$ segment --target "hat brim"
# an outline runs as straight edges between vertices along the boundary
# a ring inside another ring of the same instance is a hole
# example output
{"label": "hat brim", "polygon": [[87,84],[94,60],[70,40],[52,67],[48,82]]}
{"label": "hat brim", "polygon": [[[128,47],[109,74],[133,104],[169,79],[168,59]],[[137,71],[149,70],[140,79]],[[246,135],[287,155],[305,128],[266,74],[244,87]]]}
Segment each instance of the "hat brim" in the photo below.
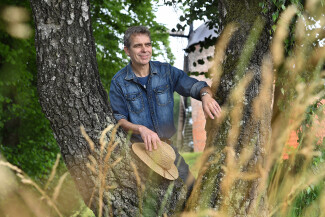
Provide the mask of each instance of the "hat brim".
{"label": "hat brim", "polygon": [[169,170],[165,170],[160,166],[153,161],[146,152],[145,145],[144,143],[133,143],[132,145],[132,149],[137,156],[149,167],[155,172],[165,178],[169,180],[173,180],[177,179],[179,175],[178,170],[174,163],[172,165],[170,169]]}

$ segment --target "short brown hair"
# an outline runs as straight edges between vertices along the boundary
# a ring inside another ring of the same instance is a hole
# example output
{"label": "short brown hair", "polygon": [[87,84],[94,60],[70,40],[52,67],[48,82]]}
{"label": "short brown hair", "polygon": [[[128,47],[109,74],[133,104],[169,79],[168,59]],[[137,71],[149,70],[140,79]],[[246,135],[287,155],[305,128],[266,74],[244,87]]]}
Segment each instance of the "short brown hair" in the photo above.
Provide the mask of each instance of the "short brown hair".
{"label": "short brown hair", "polygon": [[124,46],[128,48],[129,48],[131,44],[131,40],[130,40],[132,35],[137,34],[143,34],[147,35],[150,39],[151,42],[151,37],[150,32],[148,28],[144,26],[131,26],[133,27],[129,27],[126,31],[124,35]]}

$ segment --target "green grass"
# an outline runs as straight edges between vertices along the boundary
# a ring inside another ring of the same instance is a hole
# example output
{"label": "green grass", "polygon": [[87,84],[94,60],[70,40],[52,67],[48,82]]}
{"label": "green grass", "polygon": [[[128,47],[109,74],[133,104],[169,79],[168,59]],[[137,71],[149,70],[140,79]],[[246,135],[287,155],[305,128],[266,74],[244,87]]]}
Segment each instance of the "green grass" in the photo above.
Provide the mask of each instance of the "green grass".
{"label": "green grass", "polygon": [[201,155],[202,155],[202,152],[183,152],[185,153],[180,153],[183,157],[186,163],[189,165],[190,169],[190,170],[195,177],[197,177],[199,169],[196,165],[197,160],[199,160]]}
{"label": "green grass", "polygon": [[69,217],[95,217],[94,213],[84,204],[80,207],[80,210]]}

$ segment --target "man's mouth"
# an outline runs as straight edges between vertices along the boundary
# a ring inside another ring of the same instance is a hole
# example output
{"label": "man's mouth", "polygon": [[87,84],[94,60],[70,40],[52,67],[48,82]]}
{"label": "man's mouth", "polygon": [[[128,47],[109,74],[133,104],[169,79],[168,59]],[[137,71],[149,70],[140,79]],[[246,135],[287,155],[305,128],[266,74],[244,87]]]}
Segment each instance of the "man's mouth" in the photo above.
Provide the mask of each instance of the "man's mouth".
{"label": "man's mouth", "polygon": [[142,59],[146,59],[149,58],[149,55],[140,55],[141,60]]}

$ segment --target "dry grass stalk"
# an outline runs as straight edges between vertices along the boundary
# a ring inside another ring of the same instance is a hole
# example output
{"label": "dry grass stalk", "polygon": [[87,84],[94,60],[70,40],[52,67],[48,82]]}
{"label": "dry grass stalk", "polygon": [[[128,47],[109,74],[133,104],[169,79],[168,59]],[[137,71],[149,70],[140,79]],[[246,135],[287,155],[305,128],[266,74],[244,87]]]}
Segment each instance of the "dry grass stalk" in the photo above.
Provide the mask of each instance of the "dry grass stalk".
{"label": "dry grass stalk", "polygon": [[22,183],[25,184],[29,185],[33,187],[41,194],[42,198],[45,198],[50,207],[52,207],[55,211],[57,215],[61,217],[63,216],[62,214],[55,203],[48,195],[45,190],[44,190],[37,184],[26,175],[22,170],[15,166],[7,162],[0,161],[0,165],[5,166],[16,172],[16,176],[19,177]]}
{"label": "dry grass stalk", "polygon": [[[103,202],[104,192],[107,190],[111,190],[117,187],[113,185],[108,185],[107,181],[107,177],[109,170],[115,167],[122,159],[122,157],[117,158],[114,162],[110,162],[112,154],[118,144],[115,140],[115,138],[119,124],[116,125],[110,125],[103,130],[100,137],[99,142],[100,146],[99,150],[99,154],[97,154],[97,150],[95,148],[95,144],[88,135],[85,130],[81,125],[80,129],[82,134],[88,143],[90,148],[92,151],[92,155],[89,155],[88,158],[91,161],[87,163],[87,166],[90,170],[95,176],[97,181],[97,187],[93,191],[88,204],[90,208],[97,191],[98,193],[98,216],[103,216]],[[108,140],[107,135],[110,131],[110,137]],[[95,156],[100,156],[97,160]],[[106,141],[109,140],[109,142]]]}
{"label": "dry grass stalk", "polygon": [[[15,176],[9,168],[0,164],[0,203],[8,197],[11,193],[12,192],[16,190],[18,186],[18,183]],[[0,163],[5,163],[7,162],[0,161]],[[2,159],[2,157],[0,154],[0,159]]]}
{"label": "dry grass stalk", "polygon": [[59,154],[57,154],[57,157],[54,165],[51,171],[51,173],[49,179],[48,179],[44,188],[44,190],[46,190],[51,182],[55,176],[57,167],[58,167],[61,155]]}
{"label": "dry grass stalk", "polygon": [[283,12],[278,23],[277,28],[275,32],[274,37],[271,48],[273,61],[276,67],[279,66],[284,59],[284,48],[283,43],[285,38],[287,38],[289,30],[288,27],[292,18],[297,12],[297,8],[293,5],[291,5]]}
{"label": "dry grass stalk", "polygon": [[[247,73],[241,81],[239,82],[237,87],[230,94],[230,111],[229,116],[230,114],[230,120],[231,128],[228,135],[227,142],[228,147],[234,148],[236,143],[237,143],[238,137],[240,132],[241,120],[243,116],[243,109],[245,101],[245,91],[249,83],[252,79],[253,78],[253,74],[251,73]],[[227,162],[227,166],[230,162]]]}
{"label": "dry grass stalk", "polygon": [[315,176],[313,172],[311,171],[308,172],[302,175],[300,174],[294,177],[288,176],[286,176],[282,184],[281,182],[280,188],[277,193],[278,193],[282,192],[280,196],[278,197],[283,197],[283,200],[277,199],[278,202],[283,201],[283,202],[274,207],[271,211],[268,216],[270,217],[272,216],[280,210],[282,209],[282,216],[285,216],[287,211],[295,198],[304,190],[310,186],[310,185],[314,184],[314,185],[325,176],[325,172],[323,169],[323,171]]}
{"label": "dry grass stalk", "polygon": [[[212,119],[208,119],[206,120],[206,124],[205,128],[206,132],[210,132],[215,131],[216,133],[218,129],[221,124],[225,121],[228,116],[230,110],[229,108],[225,106],[221,106],[221,108],[222,110],[220,115],[219,118]],[[206,135],[208,136],[207,137],[206,144],[211,144],[210,141],[213,141],[214,137],[215,134],[211,133]]]}
{"label": "dry grass stalk", "polygon": [[254,99],[253,104],[253,118],[256,120],[261,120],[265,117],[263,117],[264,111],[266,106],[271,107],[272,101],[272,97],[273,85],[274,77],[272,61],[269,57],[267,57],[263,59],[262,65],[260,91],[259,95]]}
{"label": "dry grass stalk", "polygon": [[[276,70],[287,76],[283,93],[286,97],[292,90],[295,94],[290,103],[274,122],[272,126],[272,136],[262,144],[266,154],[263,162],[257,162],[255,172],[242,172],[241,168],[246,166],[254,151],[252,147],[243,148],[238,157],[232,147],[238,140],[239,131],[238,126],[241,119],[242,107],[239,103],[231,108],[224,107],[224,116],[230,114],[232,127],[229,132],[227,143],[228,147],[223,151],[227,154],[226,163],[223,169],[225,176],[222,182],[222,197],[227,196],[236,179],[247,180],[259,179],[259,184],[257,188],[257,196],[252,209],[247,215],[259,214],[259,203],[263,203],[262,198],[268,191],[268,197],[265,197],[269,216],[276,214],[286,217],[296,197],[310,185],[315,184],[324,177],[325,173],[320,172],[316,176],[312,174],[310,163],[314,156],[319,156],[320,152],[315,151],[315,140],[316,128],[309,128],[305,133],[299,148],[290,154],[290,159],[284,162],[282,157],[284,148],[292,131],[296,131],[301,125],[308,107],[316,102],[324,95],[324,91],[318,91],[323,82],[320,78],[325,75],[321,70],[325,56],[325,48],[315,48],[313,44],[316,40],[316,35],[324,35],[324,29],[320,28],[307,32],[305,24],[308,19],[304,13],[296,24],[296,43],[293,52],[288,58],[284,58],[284,40],[288,37],[289,25],[297,10],[296,6],[289,6],[281,16],[272,44],[272,56]],[[255,121],[260,121],[263,125],[263,112],[270,108],[272,100],[271,96],[274,78],[272,61],[269,57],[263,59],[262,70],[262,82],[259,95],[253,103]],[[222,72],[221,64],[223,59],[224,51],[217,50],[215,57],[215,62],[218,66],[214,65],[210,73],[214,78],[212,87],[218,86]],[[221,122],[213,121],[207,122],[206,129],[211,129],[220,125],[225,120],[223,117]],[[297,166],[297,156],[303,156],[305,160],[299,170],[294,171]],[[238,102],[245,89],[238,91],[239,95],[232,98],[233,102]],[[194,189],[190,199],[194,201],[203,196],[196,195]],[[201,185],[200,176],[207,170],[202,167],[197,183]],[[201,213],[183,213],[187,216],[199,216]],[[311,73],[304,82],[301,78],[306,77],[306,71]],[[225,200],[220,209],[226,212]],[[324,203],[324,196],[320,200],[320,204]],[[216,50],[222,47],[217,44]],[[207,144],[212,139],[208,137]],[[222,44],[222,38],[218,41]],[[280,65],[284,66],[279,70]],[[293,171],[289,171],[290,166]],[[325,20],[322,16],[321,21]],[[216,88],[212,90],[216,92]]]}
{"label": "dry grass stalk", "polygon": [[[319,205],[320,209],[321,210],[325,210],[325,190],[324,188],[321,194],[321,197],[319,201],[320,207]],[[325,217],[325,212],[322,212],[320,216],[321,217]]]}
{"label": "dry grass stalk", "polygon": [[138,171],[135,164],[132,162],[131,161],[131,166],[133,170],[135,177],[137,186],[137,190],[139,203],[139,216],[142,216],[143,212],[142,207],[142,196],[145,189],[144,185],[141,184],[141,179],[139,175]]}
{"label": "dry grass stalk", "polygon": [[[201,190],[200,190],[204,176],[211,165],[216,164],[220,159],[220,154],[219,154],[215,157],[213,161],[209,161],[210,156],[215,154],[215,148],[212,147],[210,148],[205,149],[199,161],[196,162],[198,168],[200,168],[199,173],[190,196],[186,204],[186,209],[188,210],[192,210],[196,207],[198,202],[198,198],[201,198],[200,194],[203,193],[203,194],[206,192],[201,192]],[[206,190],[207,189],[214,187],[212,182],[211,185],[207,186]]]}
{"label": "dry grass stalk", "polygon": [[234,106],[230,111],[231,128],[228,135],[227,140],[227,147],[225,148],[226,156],[226,162],[224,167],[223,165],[223,170],[225,173],[223,180],[221,183],[222,194],[226,197],[228,197],[228,193],[230,193],[230,189],[234,182],[239,178],[242,173],[240,171],[240,167],[243,165],[238,164],[235,150],[234,149],[237,142],[240,131],[241,123],[240,125],[243,114],[243,109],[245,98],[245,91],[249,83],[253,77],[252,73],[248,73],[238,84],[237,88],[230,94],[230,104]]}
{"label": "dry grass stalk", "polygon": [[225,27],[219,39],[215,46],[215,53],[213,62],[212,66],[209,70],[209,73],[212,80],[212,84],[211,89],[213,93],[216,93],[218,86],[220,83],[220,79],[223,73],[222,66],[223,60],[224,62],[226,48],[228,45],[232,35],[237,29],[236,25],[234,24],[230,24]]}
{"label": "dry grass stalk", "polygon": [[52,196],[52,200],[55,201],[56,201],[58,197],[62,186],[65,179],[69,173],[67,172],[65,173],[61,176],[57,185],[54,190],[54,192]]}
{"label": "dry grass stalk", "polygon": [[[296,177],[303,176],[306,176],[302,173],[293,177],[292,178],[288,171],[282,171],[289,168],[277,168],[277,173],[273,177],[272,181],[269,185],[269,204],[275,204],[279,201],[279,197],[278,193],[291,195],[287,189],[291,189],[287,186],[292,186],[293,183],[296,183]],[[302,120],[300,118],[296,117],[299,120],[293,121],[295,123],[288,125],[286,130],[284,127],[279,125],[274,126],[282,129],[282,135],[278,135],[281,139],[275,141],[270,144],[273,146],[272,150],[277,150],[275,154],[271,154],[270,158],[266,160],[267,170],[269,171],[275,160],[281,163],[282,159],[278,157],[283,155],[281,154],[277,156],[276,154],[281,153],[280,149],[283,149],[284,145],[289,137],[290,132],[295,129],[299,126]],[[289,163],[294,167],[295,161],[295,156],[298,154],[303,154],[306,158],[306,160],[301,168],[302,171],[306,171],[310,164],[309,163],[313,156],[318,153],[313,151],[315,147],[314,146],[310,139],[306,147],[304,147],[299,151],[297,151],[291,155]],[[315,134],[311,133],[306,137],[314,139],[313,135]],[[292,110],[299,112],[302,109],[300,108]],[[302,107],[301,103],[298,107]],[[282,176],[284,172],[284,177]],[[282,185],[285,187],[280,187]],[[307,108],[307,105],[304,106]]]}
{"label": "dry grass stalk", "polygon": [[[210,69],[209,70],[209,74],[212,81],[212,83],[211,87],[212,93],[216,93],[217,91],[218,85],[219,87],[221,77],[223,73],[222,66],[223,60],[224,62],[226,48],[228,45],[232,35],[237,29],[236,25],[234,24],[230,24],[225,27],[225,28],[220,36],[220,37],[218,41],[215,46],[215,53],[213,63]],[[207,119],[205,128],[207,132],[211,129],[213,129],[220,125],[225,119],[228,113],[227,108],[222,108],[222,110],[221,114],[219,118],[211,119]],[[207,140],[207,144],[209,143],[208,141],[212,139],[214,139],[208,136]]]}
{"label": "dry grass stalk", "polygon": [[[271,170],[270,169],[276,160],[279,165],[283,165],[282,159],[277,156],[283,148],[287,141],[291,132],[299,128],[305,116],[304,115],[308,107],[324,96],[324,91],[319,92],[315,91],[322,85],[318,78],[321,73],[316,66],[323,57],[318,58],[320,48],[309,49],[314,46],[312,44],[315,40],[311,34],[308,36],[305,30],[304,21],[300,18],[296,27],[297,41],[294,51],[294,55],[283,61],[288,73],[288,85],[283,92],[287,93],[292,87],[295,87],[296,96],[283,115],[279,117],[283,121],[278,121],[274,124],[272,137],[271,150],[275,150],[271,156],[266,159],[267,170]],[[309,128],[303,136],[300,145],[300,150],[296,150],[290,154],[290,159],[285,162],[288,166],[284,167],[275,167],[277,172],[273,175],[269,188],[268,204],[271,211],[269,217],[281,210],[281,215],[285,216],[291,206],[294,199],[309,185],[316,182],[322,178],[325,174],[321,173],[316,176],[312,175],[310,168],[310,163],[313,157],[321,154],[315,151],[315,133],[317,129]],[[297,155],[304,156],[305,160],[297,172],[289,172],[287,168],[293,168],[297,167],[296,162]],[[312,71],[311,75],[307,85],[296,78],[304,76],[305,71]],[[318,56],[316,61],[309,60],[308,57],[313,57]],[[277,40],[278,46],[281,46],[282,40]],[[272,44],[276,47],[275,42]],[[314,31],[319,32],[320,30]]]}
{"label": "dry grass stalk", "polygon": [[227,217],[229,216],[225,213],[221,211],[216,211],[212,209],[207,209],[205,210],[201,210],[198,212],[193,211],[191,212],[184,212],[179,216],[182,217],[203,217],[207,216],[216,217]]}
{"label": "dry grass stalk", "polygon": [[23,171],[16,166],[11,164],[8,162],[0,161],[0,165],[7,167],[14,171],[18,174],[23,174]]}
{"label": "dry grass stalk", "polygon": [[[39,199],[33,192],[25,190],[21,191],[20,190],[19,194],[24,201],[27,206],[31,208],[29,210],[32,214],[32,216],[39,217],[49,216],[53,216],[53,215],[49,209],[46,209],[46,206],[44,206],[40,205],[40,203]],[[12,215],[22,217],[20,210],[17,215]],[[9,216],[11,216],[10,214]]]}
{"label": "dry grass stalk", "polygon": [[[100,146],[101,144],[101,150],[100,148],[101,153],[103,153],[106,145],[107,144],[106,135],[114,126],[115,125],[110,125],[103,130],[105,131],[102,131],[101,136],[99,142]],[[115,138],[114,136],[113,138]]]}
{"label": "dry grass stalk", "polygon": [[89,146],[91,151],[94,151],[95,145],[94,143],[88,135],[85,130],[84,126],[80,126],[81,132],[83,136],[86,140]]}

